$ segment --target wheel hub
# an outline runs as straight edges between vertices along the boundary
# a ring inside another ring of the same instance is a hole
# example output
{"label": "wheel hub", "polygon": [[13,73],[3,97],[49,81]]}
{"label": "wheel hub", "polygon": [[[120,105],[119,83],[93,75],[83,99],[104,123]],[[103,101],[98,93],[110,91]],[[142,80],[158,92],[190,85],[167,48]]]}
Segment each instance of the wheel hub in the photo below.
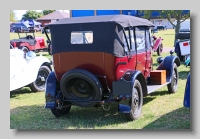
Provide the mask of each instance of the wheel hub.
{"label": "wheel hub", "polygon": [[68,81],[68,85],[67,86],[71,95],[75,98],[73,99],[88,99],[92,97],[93,95],[93,89],[89,82],[81,78],[75,77],[77,78],[73,78]]}
{"label": "wheel hub", "polygon": [[45,77],[40,77],[38,78],[42,81],[45,81]]}

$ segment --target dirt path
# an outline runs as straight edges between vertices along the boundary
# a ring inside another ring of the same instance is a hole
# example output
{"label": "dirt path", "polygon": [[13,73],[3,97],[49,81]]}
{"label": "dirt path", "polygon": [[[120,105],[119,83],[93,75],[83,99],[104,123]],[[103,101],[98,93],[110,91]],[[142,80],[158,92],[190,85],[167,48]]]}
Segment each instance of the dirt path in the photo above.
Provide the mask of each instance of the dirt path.
{"label": "dirt path", "polygon": [[169,50],[174,50],[174,47],[164,47],[163,50],[164,53],[169,52],[171,51]]}

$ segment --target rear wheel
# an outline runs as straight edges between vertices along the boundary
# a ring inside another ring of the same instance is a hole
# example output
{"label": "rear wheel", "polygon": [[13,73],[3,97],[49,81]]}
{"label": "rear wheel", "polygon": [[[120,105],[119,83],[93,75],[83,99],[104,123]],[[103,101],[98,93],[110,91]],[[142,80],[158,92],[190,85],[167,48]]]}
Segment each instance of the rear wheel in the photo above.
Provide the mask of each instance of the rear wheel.
{"label": "rear wheel", "polygon": [[51,72],[50,68],[47,66],[41,66],[38,72],[37,78],[34,82],[29,85],[31,90],[31,91],[36,92],[41,92],[45,91],[45,86],[46,80],[48,76]]}
{"label": "rear wheel", "polygon": [[26,46],[22,46],[20,49],[24,51],[24,53],[30,52],[29,51],[29,50]]}
{"label": "rear wheel", "polygon": [[179,56],[180,61],[185,62],[185,56],[182,56],[181,54],[180,47],[178,47],[177,54],[178,58]]}
{"label": "rear wheel", "polygon": [[60,117],[69,113],[71,109],[71,106],[65,106],[65,105],[69,104],[67,102],[63,102],[63,106],[64,106],[66,107],[60,108],[62,109],[56,108],[51,109],[52,114],[57,117]]}
{"label": "rear wheel", "polygon": [[69,71],[63,75],[60,85],[62,92],[65,97],[66,98],[70,100],[76,100],[78,101],[73,101],[72,104],[75,105],[82,107],[92,107],[96,105],[98,103],[92,101],[100,101],[102,96],[102,89],[101,84],[97,77],[91,73],[85,70],[79,69],[74,69],[70,71]]}
{"label": "rear wheel", "polygon": [[130,113],[126,113],[125,116],[126,114],[126,118],[128,121],[132,121],[138,119],[141,113],[143,102],[143,95],[142,88],[140,82],[136,79],[134,83],[132,93],[132,97],[130,101],[131,110]]}
{"label": "rear wheel", "polygon": [[171,93],[175,93],[177,91],[178,85],[178,80],[179,76],[177,66],[174,62],[173,71],[172,78],[171,79],[171,83],[167,85],[168,88],[168,92]]}

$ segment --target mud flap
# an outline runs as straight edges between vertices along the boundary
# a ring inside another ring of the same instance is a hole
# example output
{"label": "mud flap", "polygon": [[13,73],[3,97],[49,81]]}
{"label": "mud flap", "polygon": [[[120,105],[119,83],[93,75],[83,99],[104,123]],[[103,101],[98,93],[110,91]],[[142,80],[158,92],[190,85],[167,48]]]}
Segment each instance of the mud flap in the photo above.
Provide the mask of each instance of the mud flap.
{"label": "mud flap", "polygon": [[130,105],[129,105],[132,94],[132,84],[133,86],[132,82],[128,81],[129,82],[125,81],[116,81],[118,82],[113,82],[113,95],[118,97],[121,100],[118,105],[118,112],[123,113],[130,113]]}
{"label": "mud flap", "polygon": [[116,95],[131,95],[132,91],[132,84],[133,86],[132,82],[128,81],[115,81],[112,83],[113,89],[113,94]]}
{"label": "mud flap", "polygon": [[56,82],[57,84],[55,73],[53,72],[51,72],[48,77],[46,82],[45,97],[46,101],[45,108],[47,108],[51,109],[56,107],[56,103],[55,99],[56,95]]}
{"label": "mud flap", "polygon": [[127,100],[124,100],[120,101],[119,105],[118,106],[118,112],[121,113],[130,113],[131,109],[130,105],[129,101],[130,103],[131,96],[130,96],[125,99]]}

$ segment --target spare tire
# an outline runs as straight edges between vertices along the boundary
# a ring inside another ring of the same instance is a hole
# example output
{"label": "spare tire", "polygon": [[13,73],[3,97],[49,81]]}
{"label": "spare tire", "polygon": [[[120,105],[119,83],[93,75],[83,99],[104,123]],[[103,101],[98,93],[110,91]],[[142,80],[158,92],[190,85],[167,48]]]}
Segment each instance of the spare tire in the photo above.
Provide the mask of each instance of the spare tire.
{"label": "spare tire", "polygon": [[67,72],[63,75],[61,79],[60,86],[62,92],[65,98],[74,105],[76,105],[82,107],[92,107],[94,106],[101,100],[102,96],[102,87],[100,82],[97,77],[90,72],[82,69],[74,69]]}
{"label": "spare tire", "polygon": [[180,32],[176,34],[176,38],[179,39],[190,39],[190,32],[184,32],[180,33]]}

